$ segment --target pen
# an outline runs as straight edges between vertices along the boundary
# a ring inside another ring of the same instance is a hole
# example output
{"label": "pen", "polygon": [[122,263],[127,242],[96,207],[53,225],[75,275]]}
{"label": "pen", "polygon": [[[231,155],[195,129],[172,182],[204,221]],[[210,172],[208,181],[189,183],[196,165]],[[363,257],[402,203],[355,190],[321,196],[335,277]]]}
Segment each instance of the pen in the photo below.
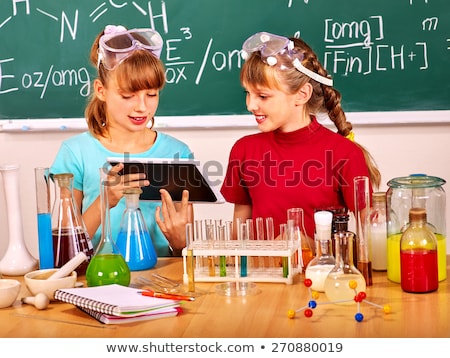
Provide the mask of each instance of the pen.
{"label": "pen", "polygon": [[194,297],[183,295],[156,292],[149,290],[145,291],[139,291],[138,293],[142,294],[143,296],[147,296],[160,298],[177,300],[181,300],[194,301],[195,299]]}

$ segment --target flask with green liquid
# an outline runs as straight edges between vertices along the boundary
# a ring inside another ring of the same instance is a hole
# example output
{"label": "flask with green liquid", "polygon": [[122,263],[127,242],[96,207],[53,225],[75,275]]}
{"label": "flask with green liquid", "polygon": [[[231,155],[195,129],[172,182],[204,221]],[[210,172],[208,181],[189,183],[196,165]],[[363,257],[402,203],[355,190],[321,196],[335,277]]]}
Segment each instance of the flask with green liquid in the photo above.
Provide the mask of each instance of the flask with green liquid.
{"label": "flask with green liquid", "polygon": [[107,190],[108,183],[106,173],[100,168],[101,191],[100,195],[101,199],[101,203],[102,233],[101,240],[93,258],[90,261],[86,271],[86,279],[88,287],[113,284],[117,284],[125,286],[129,286],[131,277],[129,267],[112,239],[110,225],[110,217]]}

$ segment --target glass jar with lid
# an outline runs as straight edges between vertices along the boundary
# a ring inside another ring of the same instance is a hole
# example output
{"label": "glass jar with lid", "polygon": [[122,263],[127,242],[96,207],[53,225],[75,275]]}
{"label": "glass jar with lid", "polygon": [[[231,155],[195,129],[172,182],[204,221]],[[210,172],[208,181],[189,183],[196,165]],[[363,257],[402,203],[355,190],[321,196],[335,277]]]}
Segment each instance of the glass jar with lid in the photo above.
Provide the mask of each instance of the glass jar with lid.
{"label": "glass jar with lid", "polygon": [[437,238],[438,256],[438,276],[440,282],[446,279],[446,194],[442,186],[447,182],[443,179],[438,177],[421,174],[415,174],[405,177],[399,177],[391,179],[387,184],[389,188],[387,192],[387,228],[388,232],[387,249],[388,258],[387,265],[387,275],[389,280],[395,282],[400,283],[400,241],[402,234],[409,225],[409,213],[411,208],[424,208],[427,214],[427,221],[430,228]]}

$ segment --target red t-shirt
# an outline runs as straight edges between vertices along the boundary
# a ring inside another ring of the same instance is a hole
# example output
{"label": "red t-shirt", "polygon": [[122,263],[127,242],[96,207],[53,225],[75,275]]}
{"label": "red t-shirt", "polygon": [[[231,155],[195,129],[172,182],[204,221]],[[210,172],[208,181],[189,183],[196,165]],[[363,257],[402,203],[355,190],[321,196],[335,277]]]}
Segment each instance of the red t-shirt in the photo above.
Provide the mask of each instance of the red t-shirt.
{"label": "red t-shirt", "polygon": [[252,205],[252,219],[273,217],[276,236],[279,232],[279,225],[287,222],[287,209],[297,207],[303,208],[305,216],[305,227],[307,235],[314,238],[314,211],[318,209],[343,206],[352,211],[354,207],[353,180],[355,176],[369,176],[368,170],[362,150],[350,140],[320,125],[313,116],[311,124],[294,132],[285,133],[278,131],[248,135],[238,140],[231,149],[226,175],[221,188],[221,193],[227,201],[236,204]]}

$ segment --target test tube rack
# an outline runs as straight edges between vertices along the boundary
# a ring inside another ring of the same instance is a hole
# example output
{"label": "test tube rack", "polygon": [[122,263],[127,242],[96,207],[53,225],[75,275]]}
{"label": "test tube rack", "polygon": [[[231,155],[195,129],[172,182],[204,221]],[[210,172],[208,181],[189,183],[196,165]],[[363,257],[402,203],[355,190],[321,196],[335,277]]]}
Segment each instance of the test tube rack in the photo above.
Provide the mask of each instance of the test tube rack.
{"label": "test tube rack", "polygon": [[[296,253],[300,255],[298,242],[275,240],[249,240],[245,242],[245,248],[242,241],[238,240],[216,241],[198,240],[192,242],[190,249],[194,259],[194,282],[266,282],[292,284],[294,276],[302,271],[299,265],[295,264]],[[183,278],[184,284],[188,284],[187,259],[189,249],[185,248],[182,250],[184,273]],[[241,276],[241,257],[247,257],[247,276]],[[220,257],[225,257],[226,266],[222,268],[222,272],[226,269],[226,274],[221,274]],[[282,262],[283,261],[287,267],[283,267]],[[214,276],[210,273],[213,268]]]}

